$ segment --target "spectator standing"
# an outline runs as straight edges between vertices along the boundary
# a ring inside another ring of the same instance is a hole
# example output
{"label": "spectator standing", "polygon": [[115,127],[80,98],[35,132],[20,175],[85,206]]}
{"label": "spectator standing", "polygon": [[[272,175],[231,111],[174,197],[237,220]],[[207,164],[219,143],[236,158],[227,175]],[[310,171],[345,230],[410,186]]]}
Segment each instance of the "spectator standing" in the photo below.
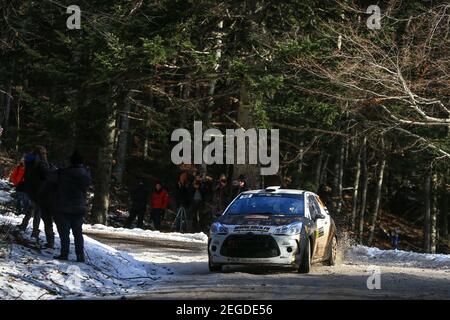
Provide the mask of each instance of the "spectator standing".
{"label": "spectator standing", "polygon": [[219,180],[214,188],[214,193],[212,201],[213,202],[213,206],[212,213],[214,217],[216,217],[220,216],[228,205],[230,201],[230,195],[228,185],[227,178],[225,174],[221,174]]}
{"label": "spectator standing", "polygon": [[75,242],[75,250],[77,258],[77,262],[85,262],[84,247],[84,241],[82,232],[82,228],[84,217],[87,211],[87,205],[86,201],[88,188],[91,183],[91,175],[89,171],[83,164],[83,160],[79,152],[75,151],[70,158],[71,166],[57,171],[56,178],[55,209],[55,219],[61,243],[61,250],[60,255],[54,257],[61,260],[68,260],[70,249],[70,231],[72,230]]}
{"label": "spectator standing", "polygon": [[207,185],[204,181],[203,177],[201,173],[196,173],[190,192],[191,197],[189,210],[190,226],[191,227],[190,231],[197,232],[204,230],[207,226],[208,220],[205,210],[205,204],[209,197],[209,189]]}
{"label": "spectator standing", "polygon": [[244,175],[241,174],[238,178],[235,185],[233,186],[232,195],[232,199],[233,199],[241,193],[249,190],[249,188]]}
{"label": "spectator standing", "polygon": [[164,215],[164,213],[167,208],[169,204],[169,196],[167,192],[163,187],[161,182],[159,180],[155,185],[154,191],[151,196],[151,217],[154,226],[156,230],[161,230],[161,220]]}
{"label": "spectator standing", "polygon": [[132,190],[130,195],[131,201],[131,206],[130,215],[126,223],[127,227],[130,228],[137,216],[137,228],[143,228],[143,224],[145,216],[147,209],[148,195],[148,191],[146,187],[143,182],[140,182],[136,188]]}

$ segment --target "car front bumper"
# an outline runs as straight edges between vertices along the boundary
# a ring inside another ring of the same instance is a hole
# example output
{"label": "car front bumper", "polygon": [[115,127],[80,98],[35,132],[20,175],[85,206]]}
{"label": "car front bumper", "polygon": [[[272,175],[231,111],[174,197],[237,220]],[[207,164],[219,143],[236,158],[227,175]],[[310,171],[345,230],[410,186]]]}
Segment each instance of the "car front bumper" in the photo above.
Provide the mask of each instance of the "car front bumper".
{"label": "car front bumper", "polygon": [[[299,235],[288,236],[282,235],[264,234],[260,233],[252,234],[251,237],[259,238],[257,237],[271,237],[270,241],[274,240],[278,249],[277,253],[269,256],[262,256],[256,257],[246,256],[241,251],[239,254],[235,254],[227,252],[224,255],[224,251],[230,251],[228,250],[224,250],[224,243],[226,246],[230,239],[229,237],[241,236],[241,237],[246,235],[235,233],[224,235],[212,235],[208,243],[208,249],[210,257],[210,261],[215,264],[228,265],[246,265],[244,264],[267,266],[281,265],[288,266],[293,266],[297,263],[297,258],[300,248]],[[239,244],[231,250],[235,253],[240,251]]]}

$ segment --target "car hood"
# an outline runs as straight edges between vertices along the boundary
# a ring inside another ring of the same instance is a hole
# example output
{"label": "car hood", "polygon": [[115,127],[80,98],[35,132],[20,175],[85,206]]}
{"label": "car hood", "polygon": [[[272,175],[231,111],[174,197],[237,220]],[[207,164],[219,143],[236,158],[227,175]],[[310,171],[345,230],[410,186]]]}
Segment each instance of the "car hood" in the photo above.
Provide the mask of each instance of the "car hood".
{"label": "car hood", "polygon": [[250,214],[248,215],[224,215],[219,218],[219,222],[225,225],[230,225],[263,226],[279,226],[288,225],[292,223],[297,222],[304,221],[305,219],[304,217],[296,216],[276,216],[266,215]]}

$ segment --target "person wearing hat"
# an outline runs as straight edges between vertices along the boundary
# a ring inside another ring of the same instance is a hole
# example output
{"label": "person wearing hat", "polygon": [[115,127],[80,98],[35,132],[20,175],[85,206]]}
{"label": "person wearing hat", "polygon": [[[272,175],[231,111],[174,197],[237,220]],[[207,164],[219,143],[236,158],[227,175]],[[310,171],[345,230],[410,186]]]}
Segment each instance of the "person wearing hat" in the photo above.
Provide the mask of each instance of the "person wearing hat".
{"label": "person wearing hat", "polygon": [[241,193],[249,190],[245,177],[242,173],[238,178],[236,182],[233,186],[232,199],[233,199]]}
{"label": "person wearing hat", "polygon": [[92,181],[90,172],[83,164],[83,159],[81,155],[78,151],[74,151],[70,159],[70,166],[66,168],[58,170],[56,174],[57,177],[55,197],[55,220],[61,243],[61,250],[60,255],[54,257],[61,260],[68,260],[69,256],[70,242],[70,231],[72,230],[75,242],[75,249],[77,262],[85,262],[84,249],[84,241],[82,231],[83,220],[87,210],[87,191]]}

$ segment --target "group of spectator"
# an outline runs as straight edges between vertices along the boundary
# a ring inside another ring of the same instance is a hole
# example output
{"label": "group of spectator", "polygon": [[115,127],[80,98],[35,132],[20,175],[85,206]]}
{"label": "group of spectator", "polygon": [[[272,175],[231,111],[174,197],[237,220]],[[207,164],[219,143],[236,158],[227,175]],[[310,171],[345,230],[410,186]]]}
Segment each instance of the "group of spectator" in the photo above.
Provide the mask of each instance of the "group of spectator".
{"label": "group of spectator", "polygon": [[[242,192],[249,190],[247,183],[244,176],[240,175],[234,183],[230,185],[226,174],[221,174],[217,182],[204,174],[198,172],[191,176],[188,171],[183,171],[179,174],[173,193],[173,207],[177,213],[182,208],[186,215],[186,232],[195,232],[206,231],[213,219],[221,214],[235,196]],[[131,227],[137,216],[137,226],[142,229],[149,198],[150,202],[150,215],[153,225],[156,230],[160,230],[162,222],[165,218],[165,211],[169,208],[170,200],[169,194],[163,183],[159,181],[155,183],[153,192],[149,195],[144,183],[141,182],[137,187],[131,191],[130,196],[131,200],[130,215],[126,222],[126,227]]]}
{"label": "group of spectator", "polygon": [[60,239],[61,249],[60,254],[54,257],[60,260],[69,260],[70,233],[71,229],[75,240],[75,249],[78,263],[85,261],[82,227],[84,217],[87,211],[86,196],[87,189],[91,183],[91,176],[89,171],[83,164],[83,159],[78,151],[74,151],[70,157],[68,166],[59,169],[48,161],[46,148],[42,146],[36,146],[33,151],[24,155],[19,164],[15,167],[10,176],[10,180],[14,185],[16,190],[17,206],[18,213],[24,216],[22,222],[18,227],[20,231],[25,232],[32,218],[33,224],[31,235],[39,245],[40,222],[43,221],[46,240],[45,248],[54,250],[55,238],[53,227],[55,222]]}

